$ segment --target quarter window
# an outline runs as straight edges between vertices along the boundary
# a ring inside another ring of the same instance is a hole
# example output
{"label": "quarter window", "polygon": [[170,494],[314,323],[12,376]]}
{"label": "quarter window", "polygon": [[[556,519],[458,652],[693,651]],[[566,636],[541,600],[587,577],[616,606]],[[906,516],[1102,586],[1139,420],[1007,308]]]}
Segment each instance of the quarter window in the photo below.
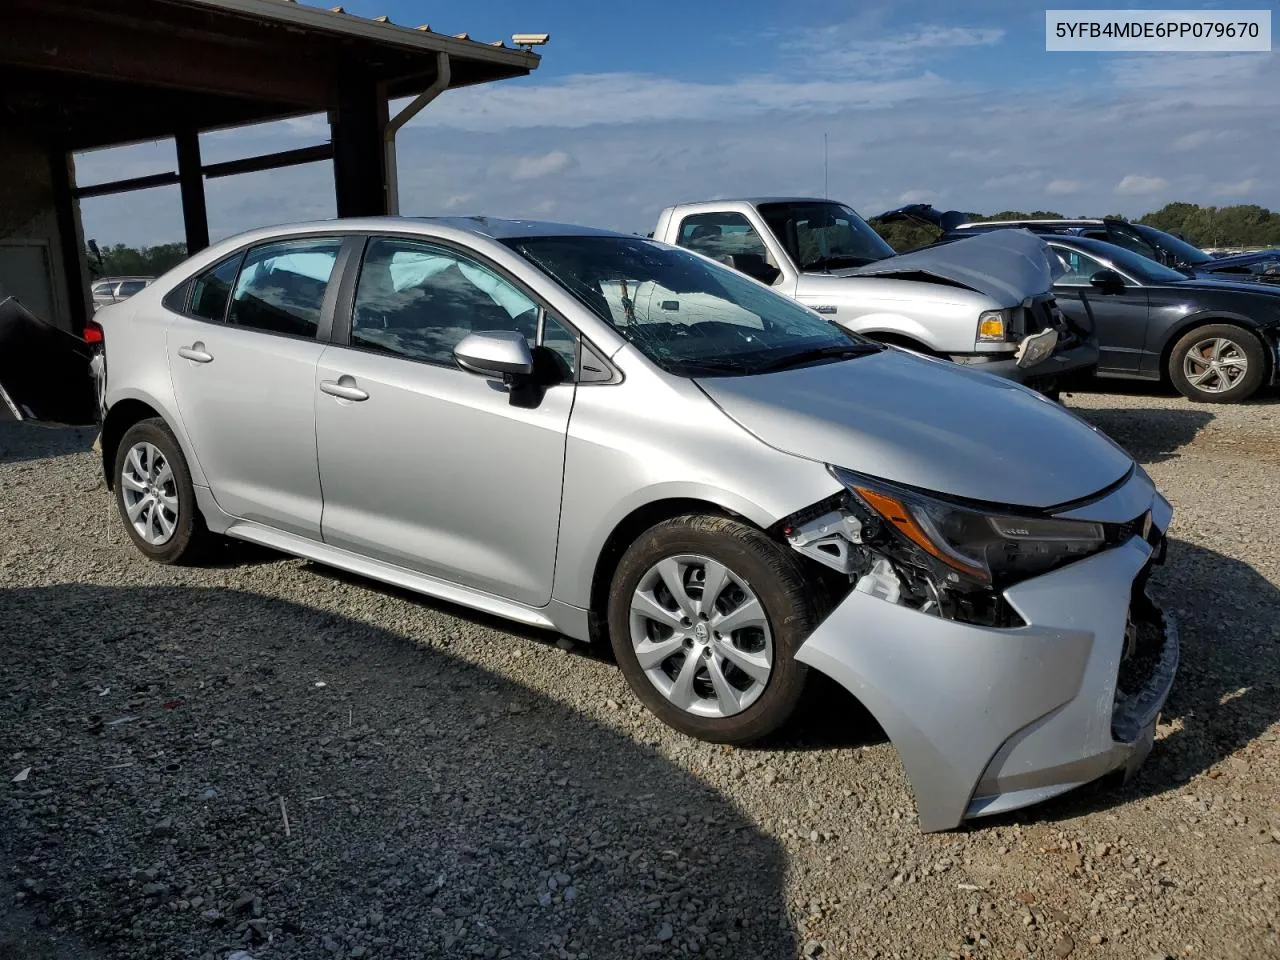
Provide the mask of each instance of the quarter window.
{"label": "quarter window", "polygon": [[243,256],[238,255],[224,261],[197,277],[193,282],[190,302],[187,311],[191,315],[213,322],[221,322],[225,319],[227,306],[232,288]]}
{"label": "quarter window", "polygon": [[[351,333],[352,345],[431,363],[453,366],[453,348],[471,332],[504,330],[521,332],[533,348],[538,338],[538,306],[527,295],[489,269],[444,247],[399,238],[379,238],[369,242],[357,287]],[[565,356],[564,338],[557,333],[552,347],[551,318],[546,321],[548,347]]]}
{"label": "quarter window", "polygon": [[262,246],[249,251],[236,283],[227,320],[231,324],[274,333],[313,338],[317,332],[325,294],[342,242],[336,238],[289,241]]}

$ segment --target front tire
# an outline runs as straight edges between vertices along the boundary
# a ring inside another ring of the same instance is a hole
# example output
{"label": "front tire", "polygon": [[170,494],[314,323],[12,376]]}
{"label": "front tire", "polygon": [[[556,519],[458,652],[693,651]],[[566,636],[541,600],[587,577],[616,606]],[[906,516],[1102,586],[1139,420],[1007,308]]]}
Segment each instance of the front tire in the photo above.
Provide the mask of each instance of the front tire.
{"label": "front tire", "polygon": [[717,516],[686,515],[651,526],[624,554],[613,579],[608,611],[611,642],[616,659],[635,695],[665,723],[697,739],[721,743],[745,743],[765,738],[785,725],[803,695],[808,670],[794,655],[820,620],[821,600],[803,574],[798,558],[759,530],[741,522]]}
{"label": "front tire", "polygon": [[1267,370],[1267,353],[1258,337],[1244,328],[1231,324],[1210,324],[1190,331],[1178,340],[1171,351],[1168,373],[1175,388],[1191,400],[1210,403],[1232,403],[1245,401],[1263,385]]}
{"label": "front tire", "polygon": [[190,564],[203,554],[210,537],[197,508],[189,469],[176,439],[165,422],[159,418],[150,418],[134,424],[122,436],[116,452],[114,486],[117,504],[126,531],[137,548],[150,559],[165,564]]}

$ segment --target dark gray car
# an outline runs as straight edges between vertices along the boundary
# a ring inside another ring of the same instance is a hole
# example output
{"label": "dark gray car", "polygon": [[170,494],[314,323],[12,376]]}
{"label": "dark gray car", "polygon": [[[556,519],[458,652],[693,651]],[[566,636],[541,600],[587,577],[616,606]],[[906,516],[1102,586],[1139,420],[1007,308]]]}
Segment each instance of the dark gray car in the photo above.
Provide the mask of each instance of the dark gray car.
{"label": "dark gray car", "polygon": [[1249,398],[1262,386],[1276,381],[1280,348],[1280,289],[1264,284],[1189,277],[1114,244],[1082,237],[1061,235],[1042,237],[1063,260],[1068,271],[1056,280],[1054,290],[1060,309],[1078,322],[1094,326],[1101,356],[1096,375],[1167,381],[1190,399],[1206,402],[1238,402]]}

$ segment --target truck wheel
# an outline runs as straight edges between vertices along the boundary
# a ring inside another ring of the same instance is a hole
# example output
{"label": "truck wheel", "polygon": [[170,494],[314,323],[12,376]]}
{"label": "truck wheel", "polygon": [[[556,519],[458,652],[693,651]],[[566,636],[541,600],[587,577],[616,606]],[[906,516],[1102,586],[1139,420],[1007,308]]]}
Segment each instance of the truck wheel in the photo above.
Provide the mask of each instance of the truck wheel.
{"label": "truck wheel", "polygon": [[614,655],[635,695],[660,719],[688,735],[712,742],[743,743],[763,738],[783,727],[803,695],[808,669],[793,657],[820,618],[821,605],[792,552],[748,524],[717,516],[687,515],[664,521],[647,530],[625,553],[613,578],[607,613]]}
{"label": "truck wheel", "polygon": [[1171,352],[1168,371],[1174,387],[1186,397],[1199,402],[1228,403],[1243,401],[1257,391],[1264,381],[1267,371],[1267,356],[1262,344],[1253,333],[1233,324],[1210,324],[1192,330],[1179,339]]}

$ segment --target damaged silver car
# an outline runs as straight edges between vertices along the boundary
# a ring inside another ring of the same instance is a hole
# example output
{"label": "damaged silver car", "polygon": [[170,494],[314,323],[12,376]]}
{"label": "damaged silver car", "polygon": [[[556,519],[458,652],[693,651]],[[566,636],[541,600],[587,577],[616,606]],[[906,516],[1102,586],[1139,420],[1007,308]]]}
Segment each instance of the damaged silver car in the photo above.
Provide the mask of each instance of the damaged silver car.
{"label": "damaged silver car", "polygon": [[874,343],[709,258],[644,238],[543,223],[464,218],[347,220],[259,231],[213,246],[127,301],[100,312],[105,341],[104,469],[129,537],[157,562],[193,562],[214,535],[233,536],[585,641],[606,636],[635,695],[672,727],[710,741],[741,743],[769,736],[788,722],[815,670],[834,678],[871,711],[901,753],[926,831],[1031,803],[1144,759],[1177,664],[1177,635],[1143,593],[1151,567],[1161,561],[1172,509],[1130,457],[1090,426],[1033,391],[1006,380]]}

